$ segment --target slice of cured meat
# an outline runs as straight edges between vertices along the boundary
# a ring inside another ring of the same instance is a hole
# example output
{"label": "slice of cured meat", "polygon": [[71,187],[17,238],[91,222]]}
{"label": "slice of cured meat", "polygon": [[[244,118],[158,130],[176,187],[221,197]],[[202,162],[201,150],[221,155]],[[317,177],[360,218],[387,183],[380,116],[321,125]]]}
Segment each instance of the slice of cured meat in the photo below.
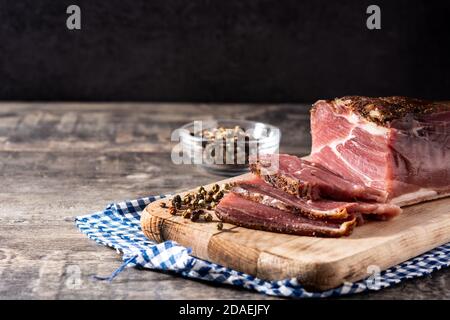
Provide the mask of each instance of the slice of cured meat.
{"label": "slice of cured meat", "polygon": [[304,217],[295,213],[277,209],[266,205],[243,198],[233,193],[228,193],[220,202],[215,210],[216,214],[222,221],[243,227],[259,230],[307,236],[330,237],[338,237],[350,235],[356,223],[356,217],[350,215],[345,219],[323,220],[315,220]]}
{"label": "slice of cured meat", "polygon": [[387,193],[381,190],[367,186],[354,180],[349,180],[338,174],[331,171],[322,165],[299,158],[295,156],[284,154],[273,154],[271,155],[260,155],[258,159],[252,158],[250,162],[251,171],[273,186],[293,195],[314,200],[325,198],[337,200],[351,201],[360,200],[364,201],[385,202],[387,198]]}
{"label": "slice of cured meat", "polygon": [[360,214],[371,215],[377,215],[379,219],[387,219],[395,216],[401,213],[401,209],[395,205],[389,204],[358,202],[351,202],[337,201],[325,199],[309,200],[292,195],[272,186],[256,176],[248,180],[236,182],[230,191],[246,199],[282,210],[292,212],[314,219],[341,219],[346,218],[351,214],[356,215]]}

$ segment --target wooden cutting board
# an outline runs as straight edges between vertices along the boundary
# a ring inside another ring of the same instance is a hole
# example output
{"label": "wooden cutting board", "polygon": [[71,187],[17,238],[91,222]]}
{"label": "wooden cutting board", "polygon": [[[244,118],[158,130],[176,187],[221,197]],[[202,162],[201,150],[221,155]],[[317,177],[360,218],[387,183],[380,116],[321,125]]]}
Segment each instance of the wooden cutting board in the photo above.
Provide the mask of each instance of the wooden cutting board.
{"label": "wooden cutting board", "polygon": [[[401,215],[390,221],[374,221],[356,228],[351,236],[342,238],[318,238],[281,234],[248,229],[225,223],[222,230],[217,229],[217,218],[212,222],[192,222],[179,216],[171,216],[166,209],[160,208],[160,202],[167,202],[167,198],[157,201],[147,206],[142,215],[141,221],[145,235],[158,242],[173,240],[184,246],[192,248],[194,256],[268,280],[278,280],[295,277],[307,288],[314,290],[323,290],[336,287],[347,281],[356,281],[370,276],[375,269],[383,270],[423,253],[437,246],[450,242],[450,198],[445,198],[405,207]],[[247,174],[222,181],[217,183],[222,183],[246,178]]]}

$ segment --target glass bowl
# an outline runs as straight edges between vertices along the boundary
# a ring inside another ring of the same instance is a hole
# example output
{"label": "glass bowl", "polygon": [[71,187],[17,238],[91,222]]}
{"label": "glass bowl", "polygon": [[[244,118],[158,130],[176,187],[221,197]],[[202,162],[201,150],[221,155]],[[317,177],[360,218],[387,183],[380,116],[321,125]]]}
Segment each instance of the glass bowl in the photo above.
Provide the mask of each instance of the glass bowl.
{"label": "glass bowl", "polygon": [[[235,176],[249,171],[248,157],[252,155],[271,154],[278,153],[281,136],[280,130],[276,127],[266,123],[242,120],[236,120],[219,119],[215,120],[204,120],[194,121],[183,126],[180,131],[179,136],[184,162],[189,162],[210,173],[226,176]],[[219,128],[228,129],[223,130]]]}

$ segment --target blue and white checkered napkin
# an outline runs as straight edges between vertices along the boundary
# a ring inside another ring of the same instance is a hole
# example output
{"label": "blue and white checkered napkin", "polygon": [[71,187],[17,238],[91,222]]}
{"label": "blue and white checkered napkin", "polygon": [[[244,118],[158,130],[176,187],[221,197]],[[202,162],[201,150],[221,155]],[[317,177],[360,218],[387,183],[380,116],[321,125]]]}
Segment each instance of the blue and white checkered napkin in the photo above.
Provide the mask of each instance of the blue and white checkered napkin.
{"label": "blue and white checkered napkin", "polygon": [[358,293],[370,290],[379,290],[400,282],[403,280],[423,276],[450,265],[450,243],[445,244],[415,258],[380,273],[374,274],[367,279],[354,283],[347,283],[340,287],[322,292],[308,292],[295,278],[276,281],[267,281],[206,261],[190,256],[191,250],[171,241],[157,244],[147,239],[141,230],[140,223],[140,214],[146,205],[165,196],[157,196],[138,199],[109,205],[105,210],[94,214],[77,217],[76,224],[80,231],[100,244],[114,248],[123,255],[124,264],[107,279],[112,279],[127,266],[137,266],[145,268],[172,271],[189,278],[204,280],[241,287],[269,295],[298,298],[316,298],[336,296]]}

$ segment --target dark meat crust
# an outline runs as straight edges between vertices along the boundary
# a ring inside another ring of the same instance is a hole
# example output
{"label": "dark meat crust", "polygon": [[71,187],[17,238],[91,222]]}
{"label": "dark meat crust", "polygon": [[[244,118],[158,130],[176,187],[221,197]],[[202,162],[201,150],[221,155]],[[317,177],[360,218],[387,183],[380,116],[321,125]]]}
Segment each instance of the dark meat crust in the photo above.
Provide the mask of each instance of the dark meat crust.
{"label": "dark meat crust", "polygon": [[275,173],[268,175],[262,173],[260,162],[250,163],[250,171],[260,177],[268,183],[273,186],[284,191],[285,192],[298,197],[315,200],[320,199],[320,194],[319,189],[315,187],[312,183],[304,182],[286,176],[278,173]]}
{"label": "dark meat crust", "polygon": [[[399,96],[381,97],[349,96],[344,96],[344,97],[331,100],[326,100],[325,102],[330,103],[337,109],[343,108],[349,110],[350,110],[368,120],[382,126],[386,126],[394,120],[402,119],[407,115],[419,116],[429,114],[440,112],[450,111],[450,103],[439,102],[435,102],[413,98]],[[324,100],[320,100],[315,103],[310,112],[314,112],[316,105]]]}

